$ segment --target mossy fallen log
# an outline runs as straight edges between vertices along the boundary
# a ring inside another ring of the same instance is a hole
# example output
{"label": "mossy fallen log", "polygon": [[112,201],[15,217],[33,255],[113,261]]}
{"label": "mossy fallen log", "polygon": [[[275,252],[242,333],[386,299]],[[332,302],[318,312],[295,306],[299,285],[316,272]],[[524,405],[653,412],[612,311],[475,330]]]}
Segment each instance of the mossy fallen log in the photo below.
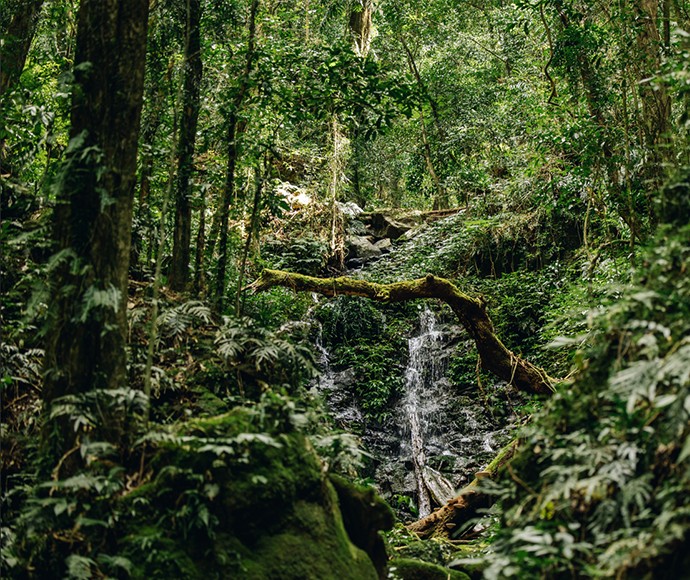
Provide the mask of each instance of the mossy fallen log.
{"label": "mossy fallen log", "polygon": [[[428,539],[433,537],[450,539],[452,534],[461,526],[476,516],[479,508],[490,508],[490,498],[478,489],[479,479],[475,478],[471,483],[460,491],[456,496],[437,511],[422,519],[407,526],[409,530],[415,532],[420,539]],[[517,444],[516,439],[502,449],[496,457],[484,471],[487,477],[494,478],[500,468],[504,465],[513,457]]]}
{"label": "mossy fallen log", "polygon": [[545,371],[516,355],[506,348],[494,332],[493,325],[486,311],[484,302],[462,292],[449,280],[428,274],[425,278],[389,284],[381,284],[344,277],[322,279],[283,271],[265,269],[257,280],[245,288],[255,292],[264,291],[277,285],[302,292],[315,292],[325,296],[350,295],[363,296],[380,302],[398,302],[422,298],[437,298],[448,304],[475,343],[479,353],[482,367],[526,393],[550,396],[554,392],[553,381]]}

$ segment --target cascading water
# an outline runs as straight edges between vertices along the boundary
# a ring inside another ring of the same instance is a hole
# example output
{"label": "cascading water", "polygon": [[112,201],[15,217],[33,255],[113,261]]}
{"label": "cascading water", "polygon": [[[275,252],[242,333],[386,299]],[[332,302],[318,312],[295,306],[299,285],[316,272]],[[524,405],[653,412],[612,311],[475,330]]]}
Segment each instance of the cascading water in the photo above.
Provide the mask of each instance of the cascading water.
{"label": "cascading water", "polygon": [[362,412],[352,391],[342,387],[354,383],[356,376],[355,370],[351,369],[338,373],[333,372],[330,362],[330,354],[323,344],[323,328],[318,322],[318,332],[316,337],[315,346],[319,356],[318,363],[321,373],[314,386],[318,392],[324,393],[333,418],[339,426],[345,428],[352,424],[363,420]]}
{"label": "cascading water", "polygon": [[[441,410],[441,398],[436,388],[446,372],[438,351],[441,344],[442,333],[435,328],[436,320],[433,312],[426,307],[420,316],[420,335],[409,340],[409,360],[405,376],[406,384],[402,410],[407,422],[403,429],[409,436],[417,486],[419,516],[424,517],[430,513],[432,495],[438,504],[446,501],[454,492],[453,486],[440,474],[426,465],[425,442],[431,438],[436,446],[445,446],[433,432],[432,423]],[[450,453],[447,449],[441,452]]]}

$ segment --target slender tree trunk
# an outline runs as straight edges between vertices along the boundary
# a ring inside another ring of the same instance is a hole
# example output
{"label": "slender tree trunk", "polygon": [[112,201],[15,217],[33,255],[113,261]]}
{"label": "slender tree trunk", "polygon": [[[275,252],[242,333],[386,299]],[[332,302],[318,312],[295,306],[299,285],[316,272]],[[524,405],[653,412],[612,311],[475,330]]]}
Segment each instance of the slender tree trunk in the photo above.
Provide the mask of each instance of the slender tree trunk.
{"label": "slender tree trunk", "polygon": [[142,129],[140,154],[141,164],[141,171],[138,195],[138,209],[140,219],[145,223],[148,234],[145,262],[146,268],[150,268],[153,260],[154,234],[150,204],[151,184],[154,166],[154,150],[156,134],[161,125],[161,113],[165,100],[162,88],[165,69],[158,31],[158,19],[153,12],[149,20],[148,46],[147,55],[145,94],[144,101],[146,105],[142,114]]}
{"label": "slender tree trunk", "polygon": [[199,212],[199,228],[197,234],[196,245],[195,268],[194,289],[197,294],[205,295],[206,281],[204,266],[205,242],[205,229],[206,207],[206,197],[202,195],[201,206]]}
{"label": "slender tree trunk", "polygon": [[7,90],[12,88],[18,81],[24,68],[28,53],[35,34],[41,10],[44,0],[27,0],[17,3],[19,8],[11,17],[7,29],[2,31],[1,70],[0,95],[4,95]]}
{"label": "slender tree trunk", "polygon": [[[127,284],[137,152],[146,55],[148,0],[82,0],[79,8],[75,75],[69,144],[54,213],[54,235],[58,252],[54,260],[58,263],[51,280],[53,291],[49,308],[49,328],[46,340],[43,394],[44,410],[49,412],[55,400],[64,395],[85,393],[94,390],[126,387],[126,318]],[[44,429],[44,442],[63,446],[72,444],[76,435],[70,424],[58,426],[62,439],[57,443],[48,420]],[[103,420],[107,438],[116,441],[121,434],[118,422],[112,418]]]}
{"label": "slender tree trunk", "polygon": [[250,224],[240,266],[235,301],[235,317],[241,316],[241,290],[245,273],[247,259],[253,236],[255,229],[258,238],[258,217],[260,209],[262,188],[264,179],[260,174],[258,166],[256,170],[255,196],[254,196]]}
{"label": "slender tree trunk", "polygon": [[238,152],[236,137],[237,118],[235,113],[230,113],[229,126],[227,141],[228,145],[228,165],[224,190],[221,199],[218,239],[218,259],[216,279],[216,289],[215,296],[218,307],[221,311],[225,292],[225,281],[228,255],[228,226],[230,207],[233,201],[235,186],[235,171]]}
{"label": "slender tree trunk", "polygon": [[[450,208],[447,191],[434,166],[429,140],[422,107],[420,107],[420,122],[422,133],[422,140],[427,167],[436,188],[436,195],[433,202],[433,209],[436,210]],[[418,84],[422,92],[430,103],[441,141],[441,143],[446,139],[442,128],[435,101],[429,94],[418,70],[412,53],[407,44],[401,35],[400,40],[408,60],[408,65]],[[455,161],[455,159],[451,152],[452,159]]]}
{"label": "slender tree trunk", "polygon": [[194,170],[194,159],[196,132],[200,106],[200,89],[203,71],[200,49],[201,0],[187,0],[187,53],[185,57],[185,81],[180,128],[180,138],[178,150],[178,164],[176,206],[173,239],[173,251],[169,286],[173,291],[185,291],[189,282],[189,273],[192,213],[190,200],[191,190],[191,180]]}
{"label": "slender tree trunk", "polygon": [[248,43],[245,70],[239,90],[233,103],[233,108],[229,116],[228,142],[228,167],[225,185],[220,206],[219,256],[217,269],[215,297],[217,310],[222,310],[224,301],[226,272],[227,266],[229,209],[233,202],[235,187],[234,182],[236,165],[238,154],[237,142],[239,122],[238,114],[249,86],[249,79],[253,65],[254,46],[256,31],[256,16],[260,0],[253,0],[250,11]]}

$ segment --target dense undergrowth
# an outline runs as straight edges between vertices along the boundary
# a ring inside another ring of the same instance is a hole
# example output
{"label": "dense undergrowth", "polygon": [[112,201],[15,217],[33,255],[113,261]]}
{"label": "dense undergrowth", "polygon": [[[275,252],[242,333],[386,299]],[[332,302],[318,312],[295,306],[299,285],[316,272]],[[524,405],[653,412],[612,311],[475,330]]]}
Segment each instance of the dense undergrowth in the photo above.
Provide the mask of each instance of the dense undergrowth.
{"label": "dense undergrowth", "polygon": [[[257,554],[220,534],[225,524],[218,516],[216,469],[245,474],[247,487],[238,497],[268,493],[273,475],[256,468],[286,437],[308,437],[322,464],[351,478],[368,472],[358,439],[337,429],[306,381],[316,375],[316,359],[304,342],[315,330],[283,323],[308,316],[320,325],[335,364],[359,370],[353,388],[369,422],[384,425],[402,392],[406,349],[421,304],[380,305],[345,295],[327,303],[279,289],[245,299],[246,319],[218,319],[204,302],[169,293],[165,295],[154,359],[152,419],[159,427],[148,431],[140,421],[145,403],[134,391],[65,399],[55,412],[70,418],[78,432],[79,471],[42,472],[42,451],[36,443],[40,427],[40,348],[34,331],[41,325],[41,275],[44,270],[31,235],[18,236],[3,260],[4,271],[29,271],[4,298],[8,340],[3,343],[3,569],[16,578],[40,578],[55,570],[68,578],[194,577],[200,570],[250,572]],[[533,216],[505,227],[500,215],[486,222],[461,214],[425,227],[366,273],[377,280],[409,278],[429,271],[453,278],[464,290],[484,296],[498,333],[510,348],[542,365],[555,377],[565,377],[575,364],[575,374],[548,403],[526,399],[516,411],[496,380],[481,371],[470,341],[461,345],[449,366],[448,379],[459,388],[458,402],[482,405],[489,416],[505,414],[523,422],[531,414],[531,424],[523,429],[521,451],[495,485],[485,486],[502,508],[483,519],[469,548],[420,543],[399,528],[388,536],[390,556],[423,560],[440,566],[459,559],[473,578],[558,578],[616,576],[623,578],[682,578],[688,531],[690,356],[688,349],[690,232],[684,221],[683,190],[676,188],[673,209],[661,215],[676,224],[663,226],[644,251],[637,251],[632,285],[629,254],[611,250],[600,256],[587,248],[553,249],[551,234],[529,238]],[[130,385],[141,389],[151,303],[145,285],[133,282],[129,289]],[[316,242],[308,240],[264,253],[264,258],[312,273],[323,266]],[[117,407],[129,416],[127,447],[116,448],[99,438],[98,415],[103,404]],[[250,418],[233,431],[195,430],[200,417],[211,418],[228,414]],[[297,495],[275,499],[291,502],[319,478],[294,473]],[[400,514],[412,515],[412,500],[392,497]],[[313,451],[298,451],[299,458],[317,461]],[[284,525],[315,521],[302,514]],[[200,465],[186,465],[190,453],[199,455]],[[491,255],[494,267],[485,268],[485,255]],[[333,502],[330,490],[318,501]],[[216,563],[203,567],[200,562],[210,557]]]}

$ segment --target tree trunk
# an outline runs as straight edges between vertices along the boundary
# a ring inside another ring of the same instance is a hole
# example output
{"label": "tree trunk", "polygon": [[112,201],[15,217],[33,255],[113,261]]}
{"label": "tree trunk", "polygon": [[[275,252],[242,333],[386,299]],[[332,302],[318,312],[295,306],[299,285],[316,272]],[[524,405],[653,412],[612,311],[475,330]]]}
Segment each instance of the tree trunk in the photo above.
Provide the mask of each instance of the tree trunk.
{"label": "tree trunk", "polygon": [[189,282],[189,273],[192,213],[190,200],[191,188],[190,180],[194,171],[194,159],[196,131],[200,107],[200,88],[203,71],[200,50],[200,34],[201,0],[187,0],[187,36],[185,62],[185,76],[178,153],[178,164],[176,206],[173,239],[173,252],[169,285],[172,290],[180,292],[186,290]]}
{"label": "tree trunk", "polygon": [[145,92],[144,101],[146,105],[142,113],[141,132],[141,147],[140,151],[141,169],[138,197],[138,207],[139,217],[144,223],[148,232],[145,265],[147,271],[151,269],[153,257],[153,248],[155,244],[155,237],[150,204],[151,182],[153,176],[155,139],[162,122],[161,117],[162,109],[166,100],[163,91],[163,83],[166,67],[164,62],[159,32],[159,19],[155,12],[150,14],[148,39]]}
{"label": "tree trunk", "polygon": [[206,280],[204,268],[205,239],[206,209],[206,197],[204,193],[201,202],[201,206],[199,212],[199,228],[197,233],[196,246],[195,267],[194,290],[199,296],[205,296],[206,290]]}
{"label": "tree trunk", "polygon": [[[146,56],[148,0],[82,0],[79,7],[74,91],[72,101],[70,140],[59,182],[58,198],[54,213],[54,235],[58,253],[53,259],[56,264],[51,281],[52,291],[44,366],[43,402],[45,411],[49,412],[55,400],[65,395],[86,393],[94,389],[111,389],[126,386],[126,327],[127,283],[137,152]],[[44,441],[64,447],[74,442],[75,434],[71,425],[59,424],[60,442],[55,437],[47,420],[43,432]],[[108,440],[117,441],[121,434],[117,422],[104,420]]]}
{"label": "tree trunk", "polygon": [[[433,537],[450,539],[452,533],[456,532],[458,528],[476,516],[478,508],[489,508],[492,500],[484,493],[477,490],[479,479],[476,478],[443,507],[418,521],[407,526],[409,530],[415,532],[420,539],[428,539]],[[517,445],[517,441],[513,441],[499,452],[497,456],[484,471],[487,477],[494,478],[500,468],[506,464],[513,456]]]}
{"label": "tree trunk", "polygon": [[7,90],[12,88],[18,81],[24,68],[26,60],[37,26],[41,10],[44,0],[25,0],[19,3],[18,10],[13,14],[6,30],[1,31],[3,40],[0,60],[2,72],[0,83],[0,95],[4,95]]}
{"label": "tree trunk", "polygon": [[365,0],[357,5],[358,10],[353,9],[350,13],[349,26],[350,32],[352,36],[353,47],[358,55],[362,57],[367,57],[370,48],[371,36],[373,4],[371,0]]}
{"label": "tree trunk", "polygon": [[241,314],[241,302],[240,298],[241,290],[245,273],[247,259],[253,236],[258,239],[258,219],[261,201],[261,195],[264,178],[260,173],[259,166],[255,170],[255,193],[253,201],[252,212],[245,245],[240,266],[236,291],[234,316],[238,318]]}
{"label": "tree trunk", "polygon": [[324,279],[311,277],[287,272],[265,269],[257,280],[247,287],[254,292],[262,291],[275,286],[282,286],[298,291],[316,292],[325,296],[348,295],[364,296],[376,301],[397,302],[422,298],[437,298],[447,303],[476,344],[480,356],[482,368],[494,373],[501,379],[510,383],[523,392],[550,396],[554,393],[553,380],[542,370],[508,350],[494,333],[492,323],[486,312],[484,303],[463,293],[449,280],[428,275],[421,279],[384,285],[344,277]]}
{"label": "tree trunk", "polygon": [[238,114],[249,86],[249,79],[253,65],[254,44],[256,32],[256,15],[258,10],[259,0],[253,0],[250,10],[248,44],[245,69],[240,87],[233,103],[233,108],[229,116],[228,143],[228,167],[225,185],[220,206],[219,256],[217,268],[215,298],[217,310],[221,311],[223,307],[225,288],[225,279],[227,264],[227,250],[229,210],[233,200],[235,187],[234,182],[236,163],[238,155],[237,140],[240,126],[243,130],[246,124],[238,119]]}

